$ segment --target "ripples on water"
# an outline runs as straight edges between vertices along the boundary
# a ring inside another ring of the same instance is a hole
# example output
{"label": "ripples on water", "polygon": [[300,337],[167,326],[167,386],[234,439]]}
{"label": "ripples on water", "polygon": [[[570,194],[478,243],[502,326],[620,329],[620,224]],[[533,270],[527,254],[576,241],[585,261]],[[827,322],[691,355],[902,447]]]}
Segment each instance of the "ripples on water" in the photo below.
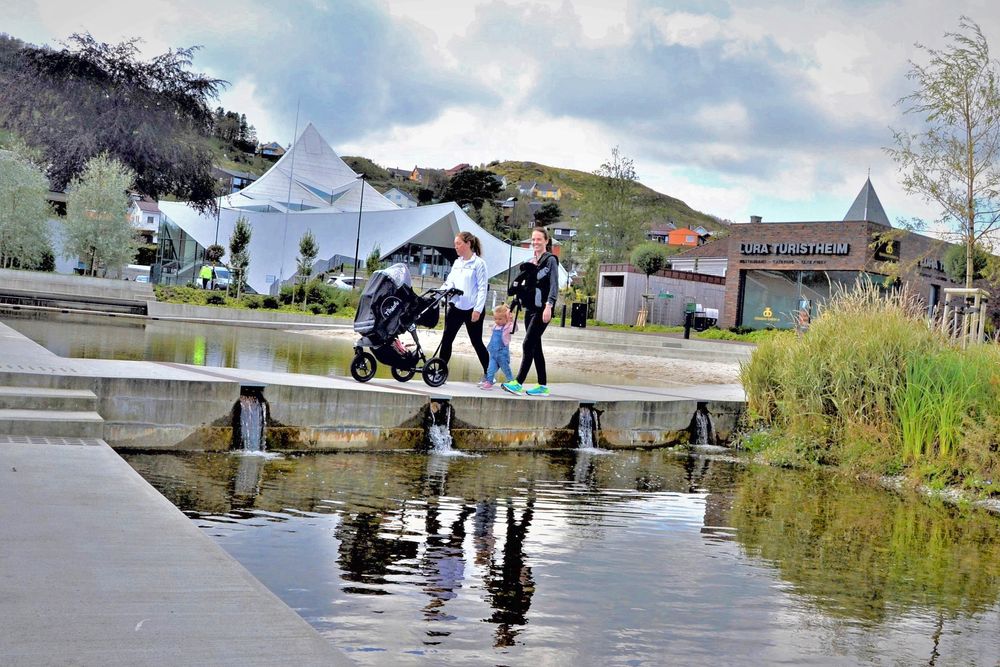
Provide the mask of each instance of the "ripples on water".
{"label": "ripples on water", "polygon": [[492,454],[477,458],[408,455],[325,454],[283,459],[215,454],[133,454],[126,459],[242,564],[336,645],[360,664],[542,664],[575,665],[751,664],[994,664],[1000,652],[998,598],[1000,553],[994,516],[936,507],[820,476],[770,470],[746,470],[704,458],[676,458],[665,452],[596,454]]}

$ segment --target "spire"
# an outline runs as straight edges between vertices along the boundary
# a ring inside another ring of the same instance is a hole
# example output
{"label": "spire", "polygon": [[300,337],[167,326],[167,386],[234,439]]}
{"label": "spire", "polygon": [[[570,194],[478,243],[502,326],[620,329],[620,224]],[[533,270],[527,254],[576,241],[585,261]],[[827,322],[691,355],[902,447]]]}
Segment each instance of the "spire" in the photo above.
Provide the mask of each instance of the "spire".
{"label": "spire", "polygon": [[845,216],[843,221],[857,221],[862,220],[890,227],[892,226],[876,193],[869,177],[859,193]]}

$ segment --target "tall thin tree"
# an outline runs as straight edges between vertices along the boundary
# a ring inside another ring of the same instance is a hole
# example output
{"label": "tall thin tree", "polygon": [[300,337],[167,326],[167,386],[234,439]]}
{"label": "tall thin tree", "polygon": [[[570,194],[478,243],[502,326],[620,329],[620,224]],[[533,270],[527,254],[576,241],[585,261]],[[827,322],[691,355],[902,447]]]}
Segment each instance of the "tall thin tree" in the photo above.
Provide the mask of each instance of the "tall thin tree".
{"label": "tall thin tree", "polygon": [[929,62],[923,65],[912,62],[907,77],[916,83],[916,91],[898,101],[907,113],[922,116],[923,127],[920,131],[892,130],[895,146],[886,149],[902,172],[904,188],[940,208],[940,220],[957,228],[958,236],[966,247],[965,286],[972,287],[975,246],[996,227],[1000,217],[1000,75],[997,60],[991,57],[988,43],[978,24],[963,15],[959,22],[959,31],[945,33],[950,42],[946,48],[939,50],[917,44],[929,57]]}

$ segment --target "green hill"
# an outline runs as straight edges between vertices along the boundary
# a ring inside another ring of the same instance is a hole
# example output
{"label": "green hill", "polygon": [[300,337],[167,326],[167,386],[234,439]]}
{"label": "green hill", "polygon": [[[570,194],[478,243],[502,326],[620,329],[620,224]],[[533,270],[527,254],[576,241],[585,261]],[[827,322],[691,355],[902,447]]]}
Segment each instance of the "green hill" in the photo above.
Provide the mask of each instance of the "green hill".
{"label": "green hill", "polygon": [[[487,169],[506,177],[510,188],[514,189],[519,181],[537,181],[554,184],[560,188],[563,197],[559,204],[564,211],[571,211],[577,208],[597,187],[601,177],[591,173],[570,169],[549,166],[533,162],[507,161],[491,164]],[[697,211],[681,200],[658,192],[640,183],[635,183],[635,192],[639,202],[649,208],[651,223],[671,222],[678,227],[694,227],[700,225],[711,231],[718,232],[726,229],[727,225],[716,217]]]}

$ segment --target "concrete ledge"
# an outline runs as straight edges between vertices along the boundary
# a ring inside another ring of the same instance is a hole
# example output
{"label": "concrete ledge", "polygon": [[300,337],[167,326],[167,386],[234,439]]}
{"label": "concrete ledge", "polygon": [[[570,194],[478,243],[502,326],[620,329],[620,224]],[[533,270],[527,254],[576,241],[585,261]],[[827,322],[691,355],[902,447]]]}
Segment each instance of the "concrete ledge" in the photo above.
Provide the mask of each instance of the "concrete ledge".
{"label": "concrete ledge", "polygon": [[173,506],[104,443],[97,445],[83,441],[46,444],[38,439],[24,442],[0,436],[0,605],[0,665],[89,665],[100,666],[167,665],[189,666],[216,665],[349,665],[348,660]]}
{"label": "concrete ledge", "polygon": [[42,298],[49,297],[57,297],[61,295],[142,302],[154,299],[151,284],[130,281],[42,272],[7,269],[0,269],[0,291],[15,290],[34,294]]}
{"label": "concrete ledge", "polygon": [[262,326],[269,324],[305,324],[326,328],[352,326],[351,322],[342,318],[338,319],[332,316],[298,314],[258,309],[258,310],[166,303],[151,300],[147,305],[147,313],[150,318],[187,320],[202,322],[220,321],[222,322],[252,324]]}

